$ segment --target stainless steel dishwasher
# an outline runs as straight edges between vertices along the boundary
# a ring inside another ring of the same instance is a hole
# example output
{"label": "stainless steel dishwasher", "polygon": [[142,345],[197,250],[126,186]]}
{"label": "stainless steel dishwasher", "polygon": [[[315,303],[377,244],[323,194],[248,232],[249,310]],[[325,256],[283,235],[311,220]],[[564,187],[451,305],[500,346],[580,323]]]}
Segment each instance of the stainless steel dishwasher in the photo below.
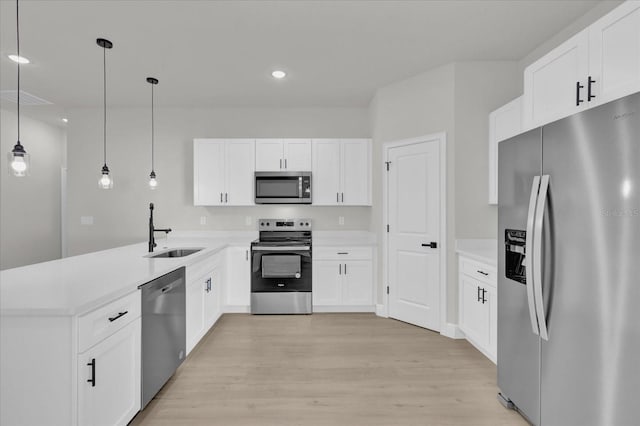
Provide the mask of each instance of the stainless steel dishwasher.
{"label": "stainless steel dishwasher", "polygon": [[145,407],[174,373],[184,360],[186,352],[186,324],[185,317],[186,313],[185,296],[185,268],[182,267],[140,286],[142,293],[142,334],[141,338],[142,346],[142,381],[141,410]]}

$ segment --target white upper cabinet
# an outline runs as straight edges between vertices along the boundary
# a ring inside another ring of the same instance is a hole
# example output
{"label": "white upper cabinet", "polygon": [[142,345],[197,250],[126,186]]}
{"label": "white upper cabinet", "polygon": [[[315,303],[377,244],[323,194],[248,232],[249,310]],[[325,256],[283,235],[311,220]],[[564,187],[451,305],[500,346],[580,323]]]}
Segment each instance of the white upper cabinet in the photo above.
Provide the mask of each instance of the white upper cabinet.
{"label": "white upper cabinet", "polygon": [[517,98],[489,114],[489,204],[498,204],[498,143],[522,132],[522,96]]}
{"label": "white upper cabinet", "polygon": [[207,206],[237,206],[254,204],[254,178],[255,156],[255,143],[253,139],[194,139],[194,205]]}
{"label": "white upper cabinet", "polygon": [[313,184],[312,196],[314,205],[371,205],[371,139],[314,139],[312,144],[313,148],[312,186]]}
{"label": "white upper cabinet", "polygon": [[524,78],[524,129],[527,130],[624,96],[640,90],[640,1],[627,1],[525,69]]}
{"label": "white upper cabinet", "polygon": [[311,144],[311,139],[258,139],[256,142],[256,171],[307,171],[311,170],[312,161]]}
{"label": "white upper cabinet", "polygon": [[589,29],[589,73],[595,81],[592,87],[598,103],[605,103],[640,90],[640,1],[628,1],[623,4],[593,24]]}
{"label": "white upper cabinet", "polygon": [[588,73],[588,32],[584,30],[565,42],[525,69],[524,76],[524,121],[527,128],[535,127],[555,120],[585,109],[587,104],[585,83]]}

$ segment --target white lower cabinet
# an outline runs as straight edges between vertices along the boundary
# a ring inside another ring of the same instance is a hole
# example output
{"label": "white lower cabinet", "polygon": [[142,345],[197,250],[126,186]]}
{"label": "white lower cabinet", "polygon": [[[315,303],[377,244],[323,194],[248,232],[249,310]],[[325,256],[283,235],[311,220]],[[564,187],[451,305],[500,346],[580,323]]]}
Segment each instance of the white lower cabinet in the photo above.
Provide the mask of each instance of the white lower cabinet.
{"label": "white lower cabinet", "polygon": [[495,267],[460,256],[459,264],[459,327],[464,333],[468,341],[495,363],[497,355],[497,292]]}
{"label": "white lower cabinet", "polygon": [[368,312],[376,310],[374,306],[373,254],[370,247],[324,247],[314,250],[313,269],[313,310],[319,312],[325,311],[332,312]]}
{"label": "white lower cabinet", "polygon": [[133,418],[140,408],[141,398],[141,366],[140,362],[141,340],[141,319],[139,317],[123,328],[78,356],[77,374],[78,380],[78,425],[125,425]]}
{"label": "white lower cabinet", "polygon": [[227,272],[225,291],[225,311],[230,312],[249,312],[250,302],[250,250],[248,246],[232,246],[226,249],[227,261]]}
{"label": "white lower cabinet", "polygon": [[[222,311],[221,300],[221,284],[223,280],[223,273],[221,263],[221,255],[215,255],[214,257],[187,267],[186,306],[186,325],[187,355],[192,350],[213,325],[221,315]],[[202,273],[203,268],[206,272]]]}

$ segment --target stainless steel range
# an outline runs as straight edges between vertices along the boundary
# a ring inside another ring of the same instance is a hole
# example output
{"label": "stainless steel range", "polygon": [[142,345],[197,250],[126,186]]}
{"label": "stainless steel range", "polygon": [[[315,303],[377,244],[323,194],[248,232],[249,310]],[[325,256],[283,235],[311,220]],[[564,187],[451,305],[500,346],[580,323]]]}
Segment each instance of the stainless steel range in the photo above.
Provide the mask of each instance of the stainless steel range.
{"label": "stainless steel range", "polygon": [[251,314],[312,314],[312,242],[311,219],[259,219],[259,239],[251,243],[251,251],[252,259],[251,266]]}

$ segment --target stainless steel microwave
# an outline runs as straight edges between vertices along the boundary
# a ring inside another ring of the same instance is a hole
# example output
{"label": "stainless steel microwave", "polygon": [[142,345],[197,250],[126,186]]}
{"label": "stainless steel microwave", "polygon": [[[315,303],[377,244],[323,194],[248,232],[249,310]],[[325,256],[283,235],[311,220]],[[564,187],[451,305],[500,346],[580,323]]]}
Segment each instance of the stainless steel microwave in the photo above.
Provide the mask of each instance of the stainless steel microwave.
{"label": "stainless steel microwave", "polygon": [[311,195],[311,172],[255,172],[255,204],[311,204],[312,200]]}

